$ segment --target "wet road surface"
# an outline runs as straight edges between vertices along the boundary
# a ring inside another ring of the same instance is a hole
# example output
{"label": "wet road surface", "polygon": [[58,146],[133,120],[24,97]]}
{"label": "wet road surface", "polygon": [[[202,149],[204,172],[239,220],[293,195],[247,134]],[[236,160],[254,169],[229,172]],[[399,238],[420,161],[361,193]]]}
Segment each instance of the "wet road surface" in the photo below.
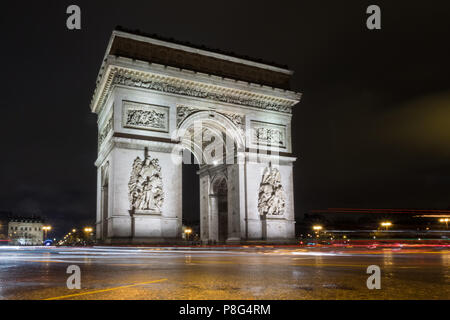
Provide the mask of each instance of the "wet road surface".
{"label": "wet road surface", "polygon": [[[191,299],[209,300],[226,299],[280,299],[287,300],[328,299],[450,299],[450,250],[446,248],[299,248],[274,248],[252,247],[230,248],[135,248],[105,247],[83,248],[0,247],[0,299],[11,299],[96,300],[100,299],[153,300],[163,299],[168,300]],[[369,265],[378,265],[381,269],[381,290],[368,290],[366,283],[369,276],[366,272]],[[69,276],[66,272],[69,265],[78,265],[81,270],[81,290],[68,290],[66,283]]]}

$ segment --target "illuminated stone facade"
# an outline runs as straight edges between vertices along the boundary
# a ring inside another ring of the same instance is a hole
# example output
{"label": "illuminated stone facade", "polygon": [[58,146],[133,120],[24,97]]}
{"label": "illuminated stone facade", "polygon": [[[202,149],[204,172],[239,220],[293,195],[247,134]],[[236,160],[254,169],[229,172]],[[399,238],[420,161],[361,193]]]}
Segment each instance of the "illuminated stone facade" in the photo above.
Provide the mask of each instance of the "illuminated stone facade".
{"label": "illuminated stone facade", "polygon": [[135,243],[176,242],[182,239],[182,163],[191,152],[200,164],[200,237],[206,243],[236,243],[248,241],[288,242],[294,239],[293,164],[296,159],[292,156],[291,135],[292,107],[300,101],[301,95],[288,90],[288,81],[293,73],[287,69],[121,31],[114,31],[101,68],[91,106],[92,111],[98,115],[99,147],[96,165],[98,169],[97,210],[97,238],[107,243]]}
{"label": "illuminated stone facade", "polygon": [[29,245],[38,246],[43,245],[43,240],[44,235],[43,226],[43,221],[39,219],[33,218],[11,218],[8,223],[8,233],[9,245]]}

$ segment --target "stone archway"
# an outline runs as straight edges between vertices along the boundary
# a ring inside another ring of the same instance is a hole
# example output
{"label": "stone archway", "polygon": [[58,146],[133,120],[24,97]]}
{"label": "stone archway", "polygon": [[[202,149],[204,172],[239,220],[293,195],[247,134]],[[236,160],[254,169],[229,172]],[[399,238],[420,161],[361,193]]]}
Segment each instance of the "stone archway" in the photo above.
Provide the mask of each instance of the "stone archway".
{"label": "stone archway", "polygon": [[227,243],[240,240],[240,227],[239,216],[233,208],[239,205],[240,194],[229,195],[228,190],[235,191],[236,178],[233,174],[238,171],[238,155],[243,153],[245,138],[233,122],[226,116],[214,111],[194,111],[180,123],[176,137],[183,148],[189,152],[188,157],[183,155],[183,159],[190,159],[191,152],[200,166],[199,174],[200,184],[200,232],[202,243]]}
{"label": "stone archway", "polygon": [[227,178],[222,174],[217,175],[219,176],[214,177],[211,186],[211,191],[209,195],[209,208],[208,217],[211,224],[210,230],[209,239],[201,239],[204,241],[211,241],[219,243],[225,243],[228,239],[228,193]]}
{"label": "stone archway", "polygon": [[[223,162],[234,163],[238,153],[245,151],[245,139],[244,132],[238,128],[228,117],[215,111],[205,111],[193,109],[190,114],[179,123],[174,139],[181,141],[181,146],[191,151],[195,158],[200,163],[212,164],[211,158],[205,158],[205,147],[204,142],[209,143],[208,138],[213,137],[218,139],[217,143],[225,147],[223,151]],[[205,132],[208,137],[205,139]]]}

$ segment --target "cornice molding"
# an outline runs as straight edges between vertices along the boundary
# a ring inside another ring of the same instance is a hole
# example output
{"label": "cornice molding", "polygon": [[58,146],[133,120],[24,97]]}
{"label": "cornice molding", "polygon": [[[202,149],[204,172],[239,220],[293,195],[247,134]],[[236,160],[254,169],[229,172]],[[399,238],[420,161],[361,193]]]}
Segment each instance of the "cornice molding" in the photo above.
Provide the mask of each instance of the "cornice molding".
{"label": "cornice molding", "polygon": [[232,104],[290,114],[292,113],[292,107],[299,102],[300,94],[298,100],[288,99],[252,92],[250,83],[248,91],[188,80],[154,73],[135,70],[123,67],[110,65],[106,69],[101,80],[96,89],[91,104],[91,108],[92,112],[99,113],[103,108],[106,100],[115,85],[119,85],[136,88],[151,90],[164,93],[173,94],[219,102]]}

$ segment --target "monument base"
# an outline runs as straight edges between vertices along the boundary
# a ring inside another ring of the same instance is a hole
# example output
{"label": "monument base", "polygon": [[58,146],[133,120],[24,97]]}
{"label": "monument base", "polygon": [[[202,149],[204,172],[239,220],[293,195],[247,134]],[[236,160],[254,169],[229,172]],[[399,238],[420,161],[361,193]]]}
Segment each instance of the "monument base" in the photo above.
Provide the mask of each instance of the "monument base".
{"label": "monument base", "polygon": [[267,215],[262,217],[261,221],[263,240],[266,241],[270,241],[275,242],[279,241],[294,240],[295,238],[295,221],[291,221],[279,216],[271,215]]}

